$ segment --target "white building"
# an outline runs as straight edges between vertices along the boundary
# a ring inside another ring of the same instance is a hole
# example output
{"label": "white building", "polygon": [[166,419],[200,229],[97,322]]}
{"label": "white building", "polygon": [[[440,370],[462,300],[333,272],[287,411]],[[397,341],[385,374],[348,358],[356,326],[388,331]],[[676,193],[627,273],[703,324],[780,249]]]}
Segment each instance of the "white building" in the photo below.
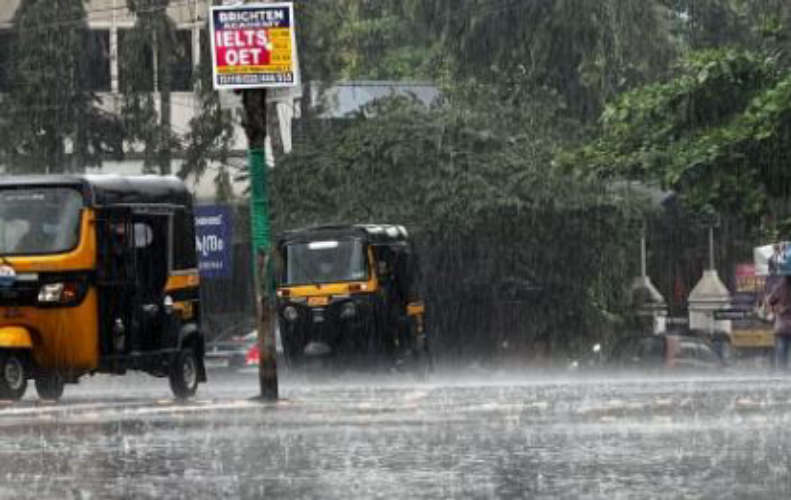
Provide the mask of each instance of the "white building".
{"label": "white building", "polygon": [[[127,8],[126,0],[91,0],[84,2],[91,34],[90,45],[85,49],[90,52],[92,72],[91,76],[92,88],[101,100],[101,105],[105,110],[117,113],[121,109],[122,99],[119,90],[124,77],[122,65],[117,64],[128,33],[135,26],[136,18]],[[171,98],[171,122],[173,131],[179,135],[185,135],[189,129],[189,123],[199,110],[199,103],[192,87],[193,72],[200,61],[201,43],[207,43],[205,31],[209,1],[202,0],[171,0],[167,13],[177,26],[177,44]],[[3,69],[9,62],[10,54],[2,48],[8,46],[12,18],[22,0],[0,0],[0,91],[6,90],[9,83]],[[105,161],[101,171],[108,173],[133,174],[142,173],[143,163],[134,147],[130,145],[124,161]],[[287,112],[277,112],[284,124],[284,133],[289,134],[295,92],[278,90],[269,92],[271,101],[278,101],[278,107],[289,107]],[[245,161],[246,138],[241,126],[236,123],[232,159],[233,164],[241,164]],[[198,182],[192,182],[197,197],[209,199],[214,196],[213,176],[210,172]],[[151,86],[147,90],[152,91],[159,108],[156,53],[152,50],[149,55],[150,65],[135,70],[151,73]],[[241,109],[240,99],[231,92],[224,92],[223,105]],[[178,172],[182,159],[175,154],[172,161],[172,172]],[[242,186],[234,186],[238,193]]]}

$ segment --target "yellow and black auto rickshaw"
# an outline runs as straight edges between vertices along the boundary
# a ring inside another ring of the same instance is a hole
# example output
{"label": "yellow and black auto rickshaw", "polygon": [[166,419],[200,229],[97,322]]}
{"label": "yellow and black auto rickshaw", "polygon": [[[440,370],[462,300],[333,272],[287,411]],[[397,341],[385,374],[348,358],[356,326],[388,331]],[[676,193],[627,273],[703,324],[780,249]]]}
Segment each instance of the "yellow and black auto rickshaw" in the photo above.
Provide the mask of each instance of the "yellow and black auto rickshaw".
{"label": "yellow and black auto rickshaw", "polygon": [[199,328],[199,280],[196,258],[192,198],[183,183],[175,177],[139,176],[83,176],[0,177],[0,399],[19,399],[24,395],[28,379],[33,378],[39,397],[55,400],[62,395],[64,383],[76,383],[82,375],[98,373],[124,374],[127,370],[141,370],[158,377],[168,377],[174,394],[181,399],[195,394],[198,383],[206,380],[203,363],[204,341]]}
{"label": "yellow and black auto rickshaw", "polygon": [[299,367],[308,361],[322,360],[321,364],[349,367],[398,367],[423,373],[432,368],[429,347],[424,325],[424,306],[416,292],[416,258],[406,230],[400,225],[353,225],[349,226],[326,226],[290,231],[283,234],[278,243],[281,268],[277,296],[279,329],[285,360],[289,365]]}

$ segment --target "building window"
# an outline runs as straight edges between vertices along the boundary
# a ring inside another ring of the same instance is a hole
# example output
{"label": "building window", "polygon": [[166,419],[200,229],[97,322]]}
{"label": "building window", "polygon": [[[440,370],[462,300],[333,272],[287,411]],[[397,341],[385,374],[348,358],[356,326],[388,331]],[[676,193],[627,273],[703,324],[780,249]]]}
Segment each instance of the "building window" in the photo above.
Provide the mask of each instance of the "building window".
{"label": "building window", "polygon": [[192,33],[193,31],[186,29],[175,31],[175,48],[172,63],[172,81],[171,90],[176,91],[190,91],[194,88],[192,82],[193,74]]}
{"label": "building window", "polygon": [[86,82],[88,89],[96,91],[111,91],[110,46],[110,30],[89,30],[86,36],[85,48],[86,60]]}
{"label": "building window", "polygon": [[[133,29],[118,29],[119,61],[125,61],[119,64],[119,88],[122,92],[127,91],[137,91],[150,92],[154,91],[154,71],[155,67],[153,45],[150,40],[144,39],[141,33]],[[192,37],[191,29],[175,30],[174,37],[174,46],[171,52],[171,91],[191,91],[193,70]],[[162,89],[162,68],[157,67],[157,91]],[[161,64],[162,59],[161,55],[157,59],[157,66]]]}
{"label": "building window", "polygon": [[154,68],[153,51],[151,41],[144,39],[145,35],[135,29],[118,29],[118,42],[119,64],[118,70],[119,80],[119,91],[124,92],[152,92],[154,88]]}

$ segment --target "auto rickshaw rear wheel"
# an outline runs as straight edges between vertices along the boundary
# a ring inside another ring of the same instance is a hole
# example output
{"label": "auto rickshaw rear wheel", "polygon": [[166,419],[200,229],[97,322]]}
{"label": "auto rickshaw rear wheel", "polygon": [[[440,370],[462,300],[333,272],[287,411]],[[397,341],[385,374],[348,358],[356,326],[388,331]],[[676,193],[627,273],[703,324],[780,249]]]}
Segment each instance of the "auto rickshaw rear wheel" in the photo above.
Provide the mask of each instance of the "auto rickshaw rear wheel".
{"label": "auto rickshaw rear wheel", "polygon": [[199,378],[199,366],[197,356],[191,347],[185,347],[176,355],[170,367],[169,376],[170,387],[177,399],[186,399],[193,396],[196,392]]}
{"label": "auto rickshaw rear wheel", "polygon": [[57,400],[63,396],[65,381],[63,377],[56,373],[36,374],[35,381],[35,387],[40,399]]}
{"label": "auto rickshaw rear wheel", "polygon": [[20,353],[13,351],[0,351],[0,398],[17,400],[22,398],[27,388],[27,376],[25,366],[24,358]]}

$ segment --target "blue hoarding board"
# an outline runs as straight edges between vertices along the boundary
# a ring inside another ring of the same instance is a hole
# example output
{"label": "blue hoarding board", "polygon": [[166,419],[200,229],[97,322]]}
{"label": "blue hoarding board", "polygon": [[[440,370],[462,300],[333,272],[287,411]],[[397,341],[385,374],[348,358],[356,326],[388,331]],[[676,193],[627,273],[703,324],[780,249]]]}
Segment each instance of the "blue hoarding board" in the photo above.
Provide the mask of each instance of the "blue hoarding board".
{"label": "blue hoarding board", "polygon": [[200,275],[205,278],[230,278],[232,270],[232,213],[228,206],[215,205],[195,206],[196,250],[197,250]]}

